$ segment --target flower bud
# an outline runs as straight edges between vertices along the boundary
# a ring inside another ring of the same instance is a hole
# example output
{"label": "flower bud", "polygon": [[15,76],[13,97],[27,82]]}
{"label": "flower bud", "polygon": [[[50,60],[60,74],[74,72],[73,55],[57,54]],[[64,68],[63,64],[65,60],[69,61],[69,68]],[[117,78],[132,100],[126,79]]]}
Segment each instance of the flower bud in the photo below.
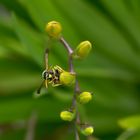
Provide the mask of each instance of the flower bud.
{"label": "flower bud", "polygon": [[70,111],[62,111],[60,114],[60,118],[65,121],[72,121],[74,119],[75,113],[74,113]]}
{"label": "flower bud", "polygon": [[77,101],[82,104],[88,103],[92,98],[92,94],[89,92],[84,92],[80,93],[77,97]]}
{"label": "flower bud", "polygon": [[73,55],[74,58],[84,58],[88,55],[92,48],[92,44],[88,41],[84,41],[80,43],[77,47]]}
{"label": "flower bud", "polygon": [[53,38],[59,38],[61,34],[62,28],[60,23],[55,21],[53,21],[49,22],[46,26],[46,29],[45,29],[49,36]]}
{"label": "flower bud", "polygon": [[71,85],[75,83],[75,74],[73,73],[67,72],[65,71],[61,73],[60,76],[60,83],[66,85]]}
{"label": "flower bud", "polygon": [[92,126],[88,126],[84,128],[83,128],[81,132],[82,132],[83,135],[87,136],[92,135],[93,131],[94,133],[94,128]]}

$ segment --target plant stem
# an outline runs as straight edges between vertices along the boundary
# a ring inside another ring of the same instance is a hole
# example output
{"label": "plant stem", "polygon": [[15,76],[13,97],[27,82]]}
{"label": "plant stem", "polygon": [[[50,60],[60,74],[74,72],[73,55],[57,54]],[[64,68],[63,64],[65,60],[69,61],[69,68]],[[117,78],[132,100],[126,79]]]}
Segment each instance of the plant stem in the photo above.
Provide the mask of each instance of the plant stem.
{"label": "plant stem", "polygon": [[48,64],[49,66],[48,62],[49,52],[49,48],[46,48],[45,53],[45,62],[46,72],[48,69]]}
{"label": "plant stem", "polygon": [[75,140],[80,140],[77,128],[76,127],[75,125]]}
{"label": "plant stem", "polygon": [[34,140],[35,138],[35,129],[37,120],[37,116],[36,112],[34,112],[31,114],[31,118],[30,116],[27,127],[27,133],[25,139],[26,140]]}
{"label": "plant stem", "polygon": [[75,92],[78,93],[80,93],[80,89],[79,84],[77,79],[76,81],[75,88]]}
{"label": "plant stem", "polygon": [[74,70],[72,60],[72,56],[70,54],[69,59],[69,69],[71,73],[75,73]]}
{"label": "plant stem", "polygon": [[62,38],[61,36],[60,41],[66,49],[70,55],[74,52],[73,51],[72,49],[63,37]]}
{"label": "plant stem", "polygon": [[[74,124],[75,122],[75,138],[76,140],[80,140],[78,132],[76,125],[79,124],[80,124],[80,119],[78,109],[76,103],[76,93],[77,95],[80,91],[80,88],[77,80],[76,79],[74,94],[72,103],[71,110],[77,109],[76,110],[76,118]],[[71,73],[75,73],[73,65],[73,57],[72,59],[73,50],[72,49],[63,37],[62,38],[61,36],[60,41],[68,52],[69,58],[69,70]]]}
{"label": "plant stem", "polygon": [[[47,72],[48,68],[48,60],[49,52],[49,48],[46,48],[45,53],[45,69]],[[37,94],[40,94],[42,88],[45,82],[45,80],[43,80],[41,84],[37,90]]]}
{"label": "plant stem", "polygon": [[60,41],[63,45],[67,51],[69,56],[69,71],[72,73],[74,73],[74,70],[72,60],[73,62],[72,57],[73,51],[71,47],[70,46],[62,36],[60,39]]}

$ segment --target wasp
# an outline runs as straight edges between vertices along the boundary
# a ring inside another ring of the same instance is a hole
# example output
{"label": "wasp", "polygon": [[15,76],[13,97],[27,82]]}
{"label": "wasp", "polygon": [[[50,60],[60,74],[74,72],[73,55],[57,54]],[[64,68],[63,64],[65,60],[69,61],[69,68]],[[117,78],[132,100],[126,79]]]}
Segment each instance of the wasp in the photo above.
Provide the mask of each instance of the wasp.
{"label": "wasp", "polygon": [[44,83],[45,83],[46,88],[48,88],[48,84],[51,84],[53,87],[61,85],[60,80],[60,75],[64,70],[60,67],[56,65],[57,66],[53,66],[49,67],[48,64],[48,57],[49,51],[50,50],[46,49],[45,56],[45,67],[46,67],[42,74],[42,78],[44,79],[37,91],[38,95],[39,94]]}
{"label": "wasp", "polygon": [[52,66],[48,69],[43,71],[42,76],[45,81],[46,86],[47,88],[48,84],[51,84],[53,87],[61,85],[60,82],[60,75],[63,71],[63,69],[56,65],[57,66],[52,67]]}

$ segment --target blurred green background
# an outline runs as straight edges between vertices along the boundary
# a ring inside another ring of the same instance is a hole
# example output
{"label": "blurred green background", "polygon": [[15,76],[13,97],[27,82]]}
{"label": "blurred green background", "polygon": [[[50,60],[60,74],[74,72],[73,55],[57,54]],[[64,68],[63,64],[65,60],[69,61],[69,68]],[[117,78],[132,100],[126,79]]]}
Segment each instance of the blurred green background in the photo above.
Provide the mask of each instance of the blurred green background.
{"label": "blurred green background", "polygon": [[[140,0],[72,0],[68,1],[64,0],[0,0],[0,140],[74,140],[74,130],[72,126],[62,121],[59,117],[59,112],[70,107],[73,91],[71,88],[64,88],[60,87],[54,88],[50,88],[46,95],[36,99],[32,96],[42,81],[41,74],[44,69],[44,50],[47,45],[47,37],[44,30],[46,23],[52,20],[61,22],[63,29],[63,35],[74,49],[82,40],[89,40],[94,44],[93,49],[89,56],[83,61],[76,60],[74,63],[81,89],[94,92],[93,101],[86,105],[79,107],[81,117],[83,121],[90,122],[95,128],[95,133],[87,140],[140,140],[140,53]],[[67,67],[67,54],[60,43],[54,42],[52,45],[52,52],[50,58],[50,64],[55,65],[59,65],[66,69]],[[27,138],[32,129],[35,131],[34,138]],[[80,135],[81,140],[88,139]]]}

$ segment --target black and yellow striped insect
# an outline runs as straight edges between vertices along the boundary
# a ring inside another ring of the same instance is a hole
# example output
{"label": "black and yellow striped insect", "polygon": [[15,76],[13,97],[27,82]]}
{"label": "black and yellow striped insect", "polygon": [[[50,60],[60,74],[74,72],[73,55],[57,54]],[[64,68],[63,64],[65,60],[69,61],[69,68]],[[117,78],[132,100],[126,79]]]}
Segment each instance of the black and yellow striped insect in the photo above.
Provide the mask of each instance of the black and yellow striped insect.
{"label": "black and yellow striped insect", "polygon": [[37,91],[38,95],[39,94],[42,87],[45,82],[46,89],[47,87],[48,89],[48,84],[51,84],[53,87],[61,85],[60,80],[60,75],[64,70],[60,67],[56,65],[57,66],[50,66],[49,68],[48,63],[48,57],[49,51],[50,50],[46,49],[45,56],[45,65],[46,69],[44,70],[42,74],[42,78],[44,79],[42,83]]}
{"label": "black and yellow striped insect", "polygon": [[53,87],[61,85],[60,82],[60,75],[63,71],[63,69],[56,65],[57,66],[52,67],[52,66],[46,70],[43,71],[42,76],[45,81],[45,84],[47,88],[49,83],[50,84],[53,86]]}

